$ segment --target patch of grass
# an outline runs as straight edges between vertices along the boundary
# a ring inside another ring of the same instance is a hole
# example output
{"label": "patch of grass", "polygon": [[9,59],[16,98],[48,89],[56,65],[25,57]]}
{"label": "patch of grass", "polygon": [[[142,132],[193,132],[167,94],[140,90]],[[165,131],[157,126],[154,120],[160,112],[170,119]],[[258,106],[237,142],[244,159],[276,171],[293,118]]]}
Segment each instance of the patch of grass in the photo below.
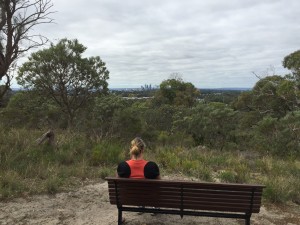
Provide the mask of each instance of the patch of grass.
{"label": "patch of grass", "polygon": [[195,176],[201,180],[211,182],[213,181],[212,170],[210,168],[203,166],[204,167],[200,167],[200,168],[197,172],[197,176]]}
{"label": "patch of grass", "polygon": [[24,185],[21,178],[16,172],[12,171],[8,171],[3,173],[0,175],[0,199],[3,198],[7,198],[17,196],[21,193],[27,189]]}
{"label": "patch of grass", "polygon": [[291,189],[290,182],[287,182],[287,180],[285,177],[281,177],[277,176],[270,179],[267,178],[265,182],[266,187],[263,192],[263,196],[269,201],[273,203],[282,203],[287,201],[290,199]]}
{"label": "patch of grass", "polygon": [[268,157],[263,157],[262,159],[258,159],[254,162],[256,162],[256,166],[259,170],[261,172],[267,174],[271,172],[273,167],[273,162],[272,158]]}
{"label": "patch of grass", "polygon": [[199,162],[195,160],[183,159],[181,163],[181,168],[184,174],[190,175],[191,176],[195,175],[196,171],[200,170],[199,169]]}
{"label": "patch of grass", "polygon": [[55,194],[60,190],[60,186],[61,187],[63,182],[62,181],[59,177],[51,177],[46,180],[46,190],[48,194]]}
{"label": "patch of grass", "polygon": [[236,179],[237,175],[235,172],[231,171],[223,171],[219,174],[218,178],[222,181],[220,182],[232,183],[236,183],[237,177]]}
{"label": "patch of grass", "polygon": [[119,143],[107,141],[104,141],[100,143],[93,147],[92,151],[92,155],[90,161],[93,166],[106,165],[114,165],[123,160],[123,153],[124,155],[123,147]]}
{"label": "patch of grass", "polygon": [[[60,191],[69,189],[83,182],[111,176],[115,176],[117,163],[128,158],[128,150],[119,141],[103,140],[93,140],[82,134],[63,131],[56,131],[56,137],[59,144],[55,147],[36,144],[35,140],[43,133],[37,130],[15,129],[0,129],[0,198],[6,198],[19,196],[26,192],[31,194],[40,193],[47,193],[54,194]],[[267,155],[259,157],[251,152],[245,152],[241,154],[237,151],[220,151],[207,149],[203,146],[193,147],[182,147],[182,145],[175,145],[171,146],[166,144],[170,137],[160,136],[161,140],[165,145],[152,148],[147,148],[144,155],[145,159],[155,161],[159,165],[161,174],[175,173],[198,178],[204,181],[212,181],[218,178],[223,182],[238,183],[255,183],[267,185],[264,191],[264,200],[276,203],[283,203],[295,199],[300,200],[300,164],[299,160],[288,158],[280,159]],[[224,171],[219,173],[216,171]]]}
{"label": "patch of grass", "polygon": [[242,162],[237,164],[233,167],[236,174],[236,183],[249,183],[250,179],[250,171],[248,167],[245,163]]}
{"label": "patch of grass", "polygon": [[173,151],[165,147],[166,148],[161,148],[157,151],[156,160],[157,158],[157,163],[159,164],[165,169],[169,171],[172,171],[173,173],[180,172],[180,170],[181,160],[182,160],[175,151]]}
{"label": "patch of grass", "polygon": [[116,173],[112,168],[108,167],[102,167],[99,172],[99,176],[102,180],[103,179],[109,176],[115,176],[115,172]]}

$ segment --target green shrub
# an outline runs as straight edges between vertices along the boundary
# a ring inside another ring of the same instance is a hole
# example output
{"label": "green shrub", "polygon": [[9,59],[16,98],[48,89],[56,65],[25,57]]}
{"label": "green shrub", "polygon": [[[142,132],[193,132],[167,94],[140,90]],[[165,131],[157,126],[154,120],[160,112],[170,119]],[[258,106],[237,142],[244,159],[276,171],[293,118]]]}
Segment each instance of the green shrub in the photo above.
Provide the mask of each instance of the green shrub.
{"label": "green shrub", "polygon": [[[297,193],[298,191],[298,198],[299,196],[299,189],[295,190],[294,188],[299,188],[299,181],[295,181],[295,180],[290,178],[278,176],[267,178],[266,179],[265,183],[266,187],[263,192],[263,196],[269,201],[273,203],[283,203],[289,200],[297,195],[296,191]],[[296,186],[294,185],[297,184]]]}
{"label": "green shrub", "polygon": [[250,172],[248,167],[247,164],[241,163],[239,163],[234,166],[234,169],[236,173],[236,183],[248,183],[250,179]]}
{"label": "green shrub", "polygon": [[12,171],[8,171],[1,174],[0,175],[0,199],[2,198],[6,198],[10,197],[15,196],[24,191],[27,189],[23,183],[21,178],[16,172]]}
{"label": "green shrub", "polygon": [[267,174],[271,173],[273,166],[273,162],[272,158],[268,157],[264,157],[261,159],[257,159],[255,162],[258,169],[260,171],[263,173]]}
{"label": "green shrub", "polygon": [[103,179],[109,176],[114,176],[113,173],[115,172],[111,169],[113,168],[106,167],[102,167],[100,170],[99,175],[101,179]]}
{"label": "green shrub", "polygon": [[184,159],[181,164],[181,168],[185,174],[189,175],[193,175],[194,176],[197,172],[199,169],[199,162],[194,160]]}
{"label": "green shrub", "polygon": [[105,141],[98,144],[92,149],[91,164],[95,166],[102,165],[100,164],[110,165],[114,165],[123,160],[124,159],[123,154],[123,148],[119,143],[113,142]]}
{"label": "green shrub", "polygon": [[62,180],[60,178],[56,177],[51,177],[47,179],[46,184],[46,190],[48,194],[56,194],[59,190],[62,184]]}
{"label": "green shrub", "polygon": [[181,159],[175,151],[172,151],[166,148],[160,148],[157,152],[157,160],[159,164],[167,170],[168,170],[172,172],[178,172],[180,171]]}
{"label": "green shrub", "polygon": [[197,172],[197,176],[196,174],[197,178],[199,178],[201,180],[210,182],[213,181],[212,170],[209,168],[205,166],[202,166]]}
{"label": "green shrub", "polygon": [[169,133],[165,131],[161,131],[157,139],[158,144],[162,145],[163,146],[174,146],[179,147],[177,146],[188,148],[194,146],[194,139],[189,135],[183,134],[185,133],[178,132],[170,134]]}
{"label": "green shrub", "polygon": [[219,174],[218,178],[223,182],[234,183],[236,183],[237,179],[237,174],[235,172],[231,171],[223,171]]}

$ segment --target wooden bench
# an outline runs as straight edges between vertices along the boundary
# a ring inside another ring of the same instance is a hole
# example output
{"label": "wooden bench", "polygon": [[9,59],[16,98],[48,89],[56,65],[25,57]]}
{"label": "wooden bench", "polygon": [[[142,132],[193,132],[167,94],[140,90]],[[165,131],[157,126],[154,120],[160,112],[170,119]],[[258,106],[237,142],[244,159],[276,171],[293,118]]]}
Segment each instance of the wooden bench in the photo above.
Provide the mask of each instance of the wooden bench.
{"label": "wooden bench", "polygon": [[[197,182],[161,180],[137,179],[119,178],[113,177],[107,177],[110,203],[116,205],[118,209],[118,225],[122,224],[122,211],[167,214],[174,214],[182,216],[185,215],[228,218],[235,218],[244,219],[246,225],[250,225],[250,218],[253,213],[259,213],[261,204],[262,192],[265,186],[261,185],[219,183]],[[144,207],[136,207],[138,206],[146,206]]]}

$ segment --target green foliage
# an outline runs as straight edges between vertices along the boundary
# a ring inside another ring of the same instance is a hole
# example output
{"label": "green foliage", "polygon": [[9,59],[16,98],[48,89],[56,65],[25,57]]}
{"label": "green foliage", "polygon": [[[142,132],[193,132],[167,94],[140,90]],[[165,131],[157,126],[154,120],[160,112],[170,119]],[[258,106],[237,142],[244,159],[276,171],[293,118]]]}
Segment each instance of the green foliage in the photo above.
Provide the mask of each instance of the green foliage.
{"label": "green foliage", "polygon": [[57,177],[51,177],[47,179],[46,184],[46,189],[48,194],[56,194],[60,189],[60,187],[62,183],[61,179]]}
{"label": "green foliage", "polygon": [[156,108],[150,107],[143,111],[143,118],[146,130],[150,130],[163,131],[170,132],[172,128],[172,126],[173,116],[176,111],[176,107],[169,105],[163,105],[161,106]]}
{"label": "green foliage", "polygon": [[211,147],[218,148],[221,150],[225,147],[227,143],[233,140],[234,130],[236,125],[235,118],[235,112],[228,106],[222,103],[210,103],[199,105],[193,109],[193,112],[191,116],[186,118],[183,118],[184,122],[188,123],[188,132],[192,134],[196,143],[202,145],[207,145]]}
{"label": "green foliage", "polygon": [[160,84],[160,88],[156,93],[154,97],[154,104],[157,105],[167,104],[179,106],[184,106],[189,107],[193,106],[196,102],[196,98],[200,96],[200,92],[194,86],[194,85],[188,82],[184,82],[180,79],[169,79],[164,81]]}
{"label": "green foliage", "polygon": [[180,170],[180,167],[179,167],[181,160],[177,153],[175,151],[171,151],[167,148],[162,148],[157,151],[158,153],[158,163],[164,168],[168,169],[173,172],[180,172],[177,170]]}
{"label": "green foliage", "polygon": [[194,146],[194,141],[192,137],[186,134],[178,132],[174,133],[169,133],[165,131],[161,131],[163,132],[160,132],[157,139],[157,143],[160,145],[167,146],[175,146],[186,147],[190,147]]}
{"label": "green foliage", "polygon": [[279,76],[275,75],[273,76],[267,77],[258,81],[254,87],[253,90],[253,104],[256,110],[265,114],[268,114],[277,117],[281,117],[285,115],[290,109],[287,101],[286,101],[284,96],[279,95],[278,90],[278,88],[282,86],[285,81],[284,77]]}
{"label": "green foliage", "polygon": [[160,166],[165,170],[172,173],[179,173],[198,178],[207,181],[212,181],[212,172],[206,164],[199,160],[199,153],[195,154],[195,152],[191,152],[191,150],[188,150],[182,147],[178,147],[173,149],[168,147],[158,148],[156,151],[156,160]]}
{"label": "green foliage", "polygon": [[143,126],[141,118],[144,108],[144,103],[136,101],[128,100],[114,94],[108,94],[108,95],[95,98],[94,104],[90,112],[85,118],[84,126],[87,131],[86,132],[91,136],[99,139],[104,138],[119,138],[127,140],[129,138],[139,135],[143,132]]}
{"label": "green foliage", "polygon": [[295,80],[296,80],[299,86],[300,78],[300,50],[298,50],[294,52],[285,57],[284,56],[283,63],[283,67],[288,69],[291,70]]}
{"label": "green foliage", "polygon": [[92,153],[91,160],[92,165],[115,165],[121,161],[124,157],[124,152],[122,146],[115,142],[105,141],[98,144],[92,149]]}
{"label": "green foliage", "polygon": [[240,94],[236,100],[236,101],[233,102],[233,107],[238,110],[243,111],[247,111],[254,110],[253,101],[253,93],[252,91],[248,91]]}
{"label": "green foliage", "polygon": [[235,183],[236,183],[237,179],[236,178],[237,174],[232,171],[222,171],[219,175],[219,177],[222,182]]}
{"label": "green foliage", "polygon": [[230,104],[234,101],[243,93],[242,91],[228,90],[213,90],[213,91],[205,89],[201,89],[201,93],[200,97],[205,103],[214,102],[219,102],[227,104]]}
{"label": "green foliage", "polygon": [[0,173],[0,199],[5,198],[12,197],[21,193],[26,190],[21,178],[16,172],[9,170]]}
{"label": "green foliage", "polygon": [[61,39],[56,45],[51,44],[50,48],[41,50],[31,54],[28,61],[21,66],[17,79],[19,84],[26,88],[35,90],[42,96],[49,97],[55,102],[56,106],[60,108],[62,113],[67,116],[69,125],[73,125],[74,120],[76,113],[92,100],[93,97],[98,94],[107,91],[107,80],[109,77],[109,73],[105,66],[105,63],[98,57],[83,58],[82,55],[86,49],[86,48],[76,40]]}
{"label": "green foliage", "polygon": [[123,110],[119,110],[114,114],[112,128],[114,132],[114,136],[116,137],[127,138],[131,138],[139,135],[142,131],[142,123],[140,117],[138,116],[138,112],[135,111],[134,108],[126,108]]}
{"label": "green foliage", "polygon": [[41,128],[45,126],[51,126],[55,124],[59,125],[62,120],[61,115],[59,108],[55,105],[53,101],[44,98],[37,93],[33,91],[20,91],[13,95],[10,100],[9,103],[5,109],[3,109],[2,114],[1,120],[3,124],[8,127],[18,127],[37,128]]}
{"label": "green foliage", "polygon": [[99,174],[100,178],[104,179],[109,176],[115,176],[116,172],[116,170],[115,172],[112,168],[106,167],[102,167],[100,170]]}
{"label": "green foliage", "polygon": [[300,193],[299,192],[300,185],[298,180],[289,177],[275,176],[277,177],[268,178],[265,182],[266,188],[264,189],[263,196],[271,202],[274,203],[283,203],[295,198],[299,198]]}
{"label": "green foliage", "polygon": [[256,142],[257,148],[263,151],[267,151],[278,156],[285,157],[295,156],[299,156],[300,152],[299,146],[300,128],[300,122],[299,124],[300,115],[299,111],[295,111],[295,112],[287,114],[284,118],[278,119],[270,117],[264,117],[257,125],[255,129],[256,132],[254,137]]}
{"label": "green foliage", "polygon": [[291,80],[287,77],[283,77],[276,75],[272,75],[259,80],[255,85],[252,91],[242,93],[238,98],[233,104],[234,108],[243,111],[256,111],[263,115],[267,115],[279,118],[283,117],[287,113],[294,110],[298,108],[298,104],[299,94],[296,90],[297,90],[295,81]]}
{"label": "green foliage", "polygon": [[94,109],[93,111],[99,121],[104,122],[106,121],[104,120],[111,120],[115,112],[120,109],[124,109],[127,105],[127,101],[124,99],[118,96],[113,94],[111,94],[101,97],[96,97],[95,100],[95,104]]}

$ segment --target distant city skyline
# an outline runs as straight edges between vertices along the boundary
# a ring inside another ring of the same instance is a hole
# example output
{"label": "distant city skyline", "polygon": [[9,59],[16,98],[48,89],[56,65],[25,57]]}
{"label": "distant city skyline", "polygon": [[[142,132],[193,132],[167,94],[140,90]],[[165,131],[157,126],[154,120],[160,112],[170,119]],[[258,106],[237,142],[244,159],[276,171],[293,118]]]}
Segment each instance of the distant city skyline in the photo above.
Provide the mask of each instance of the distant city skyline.
{"label": "distant city skyline", "polygon": [[[254,73],[264,76],[271,65],[274,69],[274,74],[282,75],[289,72],[282,67],[282,61],[285,56],[300,49],[300,0],[242,0],[208,0],[204,1],[192,0],[166,0],[162,1],[154,0],[130,0],[126,1],[108,0],[92,0],[88,1],[76,0],[52,0],[54,5],[52,9],[55,13],[50,15],[56,23],[37,26],[34,31],[48,37],[54,44],[62,38],[75,39],[87,47],[84,57],[99,56],[105,62],[110,73],[109,88],[138,88],[144,84],[158,85],[173,73],[180,73],[185,82],[190,82],[198,88],[252,88],[258,80]],[[17,87],[17,83],[14,79],[12,87]],[[26,61],[25,57],[19,62]]]}

